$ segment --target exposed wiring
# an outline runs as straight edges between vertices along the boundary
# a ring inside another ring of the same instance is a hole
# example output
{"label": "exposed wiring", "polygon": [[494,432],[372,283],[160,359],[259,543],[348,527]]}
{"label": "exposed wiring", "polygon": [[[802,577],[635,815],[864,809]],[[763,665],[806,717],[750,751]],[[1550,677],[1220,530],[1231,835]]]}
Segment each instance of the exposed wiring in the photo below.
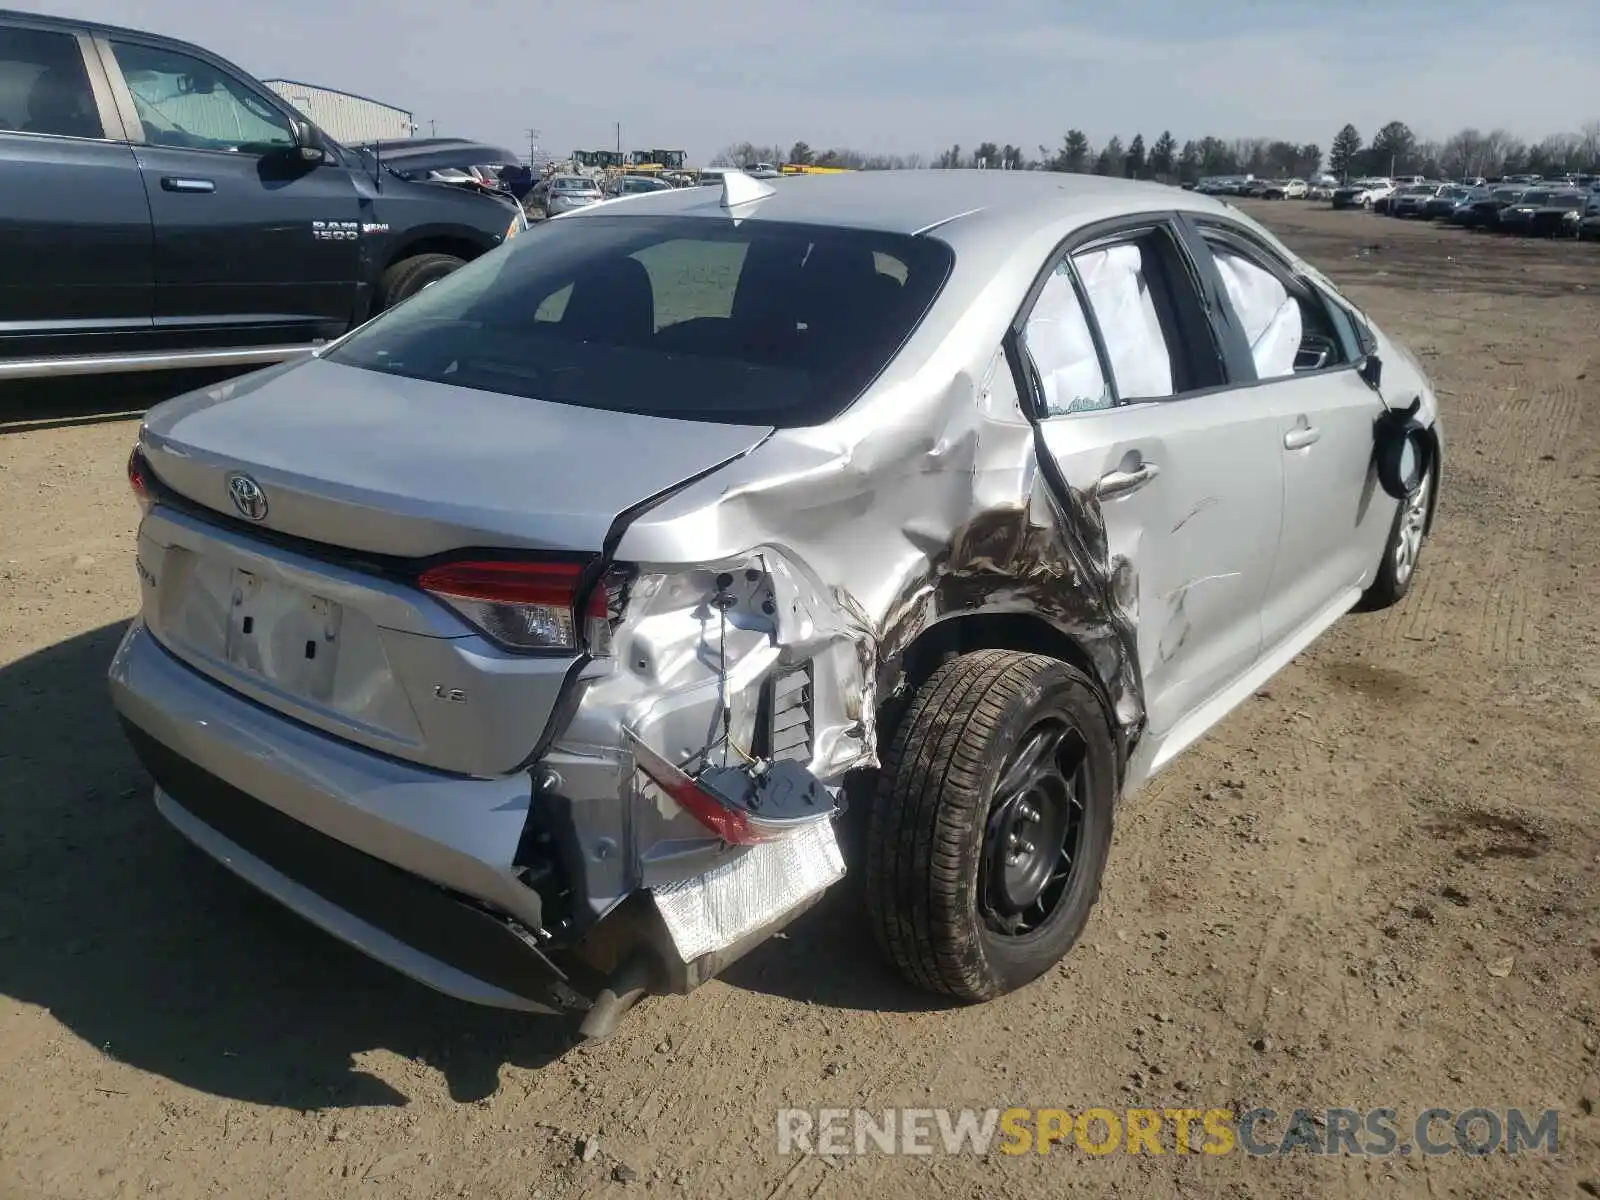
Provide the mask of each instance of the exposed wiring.
{"label": "exposed wiring", "polygon": [[719,587],[711,602],[719,614],[719,705],[721,709],[721,732],[696,753],[690,756],[681,768],[689,774],[688,765],[695,762],[709,763],[711,756],[720,748],[722,752],[722,767],[728,767],[728,752],[730,748],[750,767],[759,767],[763,765],[761,760],[738,744],[731,734],[732,705],[728,689],[729,674],[726,639],[728,618],[727,614],[734,598],[726,591],[726,585],[719,580]]}
{"label": "exposed wiring", "polygon": [[719,698],[721,702],[723,735],[722,733],[723,767],[727,767],[727,753],[731,740],[731,698],[728,694],[728,669],[726,645],[727,619],[727,607],[725,594],[717,596],[719,615]]}
{"label": "exposed wiring", "polygon": [[[740,746],[733,738],[731,732],[731,720],[732,712],[731,697],[728,692],[728,666],[726,646],[727,616],[728,602],[719,603],[719,692],[722,704],[722,726],[723,767],[727,767],[727,750],[730,746],[748,765],[759,765],[759,760]],[[726,597],[726,601],[731,601],[731,597]]]}

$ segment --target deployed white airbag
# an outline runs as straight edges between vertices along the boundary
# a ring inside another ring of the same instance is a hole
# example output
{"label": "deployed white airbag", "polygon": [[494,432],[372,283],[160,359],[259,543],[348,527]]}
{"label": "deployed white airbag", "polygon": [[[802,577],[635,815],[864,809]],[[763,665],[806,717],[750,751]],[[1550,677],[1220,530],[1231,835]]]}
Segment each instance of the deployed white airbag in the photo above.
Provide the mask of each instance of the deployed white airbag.
{"label": "deployed white airbag", "polygon": [[1142,249],[1136,245],[1119,245],[1074,256],[1074,262],[1082,279],[1106,345],[1118,391],[1123,398],[1160,398],[1174,394],[1170,355],[1144,272]]}
{"label": "deployed white airbag", "polygon": [[1111,399],[1091,335],[1064,262],[1049,276],[1028,320],[1025,333],[1026,346],[1042,382],[1047,416],[1110,407]]}
{"label": "deployed white airbag", "polygon": [[1226,248],[1213,245],[1213,255],[1233,307],[1240,319],[1260,378],[1265,379],[1292,375],[1303,332],[1303,319],[1299,304],[1276,276]]}

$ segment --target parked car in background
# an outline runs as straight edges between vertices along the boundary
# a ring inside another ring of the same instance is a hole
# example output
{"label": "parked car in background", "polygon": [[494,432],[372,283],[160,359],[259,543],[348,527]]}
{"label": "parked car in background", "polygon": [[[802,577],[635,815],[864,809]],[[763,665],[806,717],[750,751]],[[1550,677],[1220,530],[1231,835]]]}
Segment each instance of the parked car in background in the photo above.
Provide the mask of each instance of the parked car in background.
{"label": "parked car in background", "polygon": [[1307,186],[1304,180],[1286,180],[1282,181],[1272,181],[1265,184],[1260,194],[1266,199],[1276,200],[1304,198],[1307,192]]}
{"label": "parked car in background", "polygon": [[[969,1002],[1003,996],[1048,972],[1081,938],[1099,893],[1117,807],[1352,609],[1392,606],[1412,588],[1442,475],[1437,401],[1422,365],[1264,227],[1222,203],[1152,183],[1027,172],[879,171],[772,185],[729,171],[721,184],[594,206],[540,226],[307,361],[173,399],[145,416],[127,470],[143,513],[134,544],[142,607],[110,665],[110,694],[167,819],[203,851],[317,926],[420,981],[480,1004],[583,1015],[582,1033],[604,1037],[642,994],[692,990],[812,906],[847,870],[836,827],[846,788],[858,785],[860,902],[852,918],[911,982]],[[185,889],[202,905],[211,875]]]}
{"label": "parked car in background", "polygon": [[1499,213],[1499,227],[1502,232],[1531,236],[1550,237],[1563,235],[1572,236],[1578,231],[1568,222],[1568,214],[1581,212],[1585,204],[1585,194],[1576,190],[1543,188],[1530,188],[1514,203],[1507,206]]}
{"label": "parked car in background", "polygon": [[1475,206],[1481,203],[1487,203],[1491,198],[1491,189],[1487,187],[1465,188],[1462,194],[1454,199],[1448,212],[1444,214],[1444,219],[1451,224],[1466,228],[1475,227],[1479,221]]}
{"label": "parked car in background", "polygon": [[527,224],[515,202],[473,182],[401,178],[376,152],[339,145],[260,81],[206,50],[174,39],[96,23],[0,11],[0,378],[266,363],[303,355],[518,234]]}
{"label": "parked car in background", "polygon": [[655,192],[673,190],[673,184],[653,176],[626,174],[607,182],[602,189],[605,196],[611,198]]}
{"label": "parked car in background", "polygon": [[1311,201],[1332,201],[1336,189],[1335,185],[1322,182],[1308,184],[1306,198]]}
{"label": "parked car in background", "polygon": [[1420,215],[1427,219],[1441,219],[1448,218],[1459,203],[1474,191],[1471,187],[1458,184],[1447,184],[1440,187],[1436,193],[1425,200]]}
{"label": "parked car in background", "polygon": [[437,179],[504,191],[519,201],[532,184],[531,172],[507,149],[469,140],[449,138],[388,139],[361,144],[359,148],[377,157],[389,173],[407,180]]}
{"label": "parked car in background", "polygon": [[556,175],[545,182],[540,189],[536,189],[545,217],[554,217],[599,203],[605,198],[600,185],[595,179],[581,175]]}
{"label": "parked car in background", "polygon": [[1480,229],[1498,229],[1500,214],[1506,207],[1518,201],[1528,189],[1519,185],[1501,185],[1482,190],[1471,199],[1465,208],[1458,207],[1452,214],[1452,221],[1465,226]]}
{"label": "parked car in background", "polygon": [[1577,236],[1583,240],[1600,240],[1600,190],[1591,190],[1585,199],[1584,207],[1580,215]]}
{"label": "parked car in background", "polygon": [[1371,210],[1379,201],[1386,201],[1395,189],[1394,183],[1388,179],[1375,178],[1358,180],[1335,189],[1331,198],[1333,209],[1363,208]]}
{"label": "parked car in background", "polygon": [[1388,215],[1400,218],[1422,217],[1427,202],[1439,195],[1446,185],[1431,182],[1420,184],[1408,184],[1400,187],[1390,196],[1387,206]]}

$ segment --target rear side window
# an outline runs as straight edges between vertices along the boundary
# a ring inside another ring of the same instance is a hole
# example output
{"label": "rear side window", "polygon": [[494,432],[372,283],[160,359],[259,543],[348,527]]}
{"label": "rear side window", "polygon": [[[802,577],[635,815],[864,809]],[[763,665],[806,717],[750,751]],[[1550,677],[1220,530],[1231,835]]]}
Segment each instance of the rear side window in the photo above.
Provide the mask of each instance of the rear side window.
{"label": "rear side window", "polygon": [[105,136],[77,40],[67,33],[0,26],[0,130],[95,139]]}
{"label": "rear side window", "polygon": [[1179,389],[1172,350],[1181,338],[1172,321],[1163,321],[1157,304],[1156,263],[1152,237],[1076,253],[1072,262],[1080,277],[1104,341],[1119,394],[1126,399],[1154,399],[1172,397]]}
{"label": "rear side window", "polygon": [[1073,252],[1069,259],[1078,277],[1111,372],[1111,382],[1119,402],[1166,399],[1224,383],[1219,351],[1200,299],[1192,272],[1171,231],[1163,225],[1118,235]]}
{"label": "rear side window", "polygon": [[936,298],[954,262],[949,246],[932,238],[761,221],[679,217],[582,217],[550,222],[434,284],[357,332],[327,356],[331,361],[404,376],[586,407],[696,420],[798,427],[828,421],[849,405],[890,362]]}
{"label": "rear side window", "polygon": [[1059,261],[1046,279],[1024,327],[1021,341],[1033,364],[1042,393],[1043,415],[1049,417],[1108,408],[1115,402],[1101,366],[1096,347],[1066,261]]}

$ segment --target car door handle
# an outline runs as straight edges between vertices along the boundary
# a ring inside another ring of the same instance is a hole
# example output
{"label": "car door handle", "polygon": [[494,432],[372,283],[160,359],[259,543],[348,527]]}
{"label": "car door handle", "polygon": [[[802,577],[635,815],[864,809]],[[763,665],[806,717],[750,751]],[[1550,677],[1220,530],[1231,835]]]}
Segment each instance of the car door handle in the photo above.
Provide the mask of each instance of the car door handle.
{"label": "car door handle", "polygon": [[1314,427],[1298,427],[1285,434],[1283,441],[1286,449],[1291,450],[1299,450],[1310,446],[1320,440],[1320,431]]}
{"label": "car door handle", "polygon": [[212,193],[216,190],[214,180],[186,177],[165,176],[161,178],[161,186],[165,191],[181,193]]}
{"label": "car door handle", "polygon": [[1137,468],[1130,471],[1113,471],[1101,477],[1097,482],[1094,489],[1095,496],[1100,499],[1114,498],[1130,494],[1138,490],[1157,476],[1160,470],[1156,463],[1145,461]]}

